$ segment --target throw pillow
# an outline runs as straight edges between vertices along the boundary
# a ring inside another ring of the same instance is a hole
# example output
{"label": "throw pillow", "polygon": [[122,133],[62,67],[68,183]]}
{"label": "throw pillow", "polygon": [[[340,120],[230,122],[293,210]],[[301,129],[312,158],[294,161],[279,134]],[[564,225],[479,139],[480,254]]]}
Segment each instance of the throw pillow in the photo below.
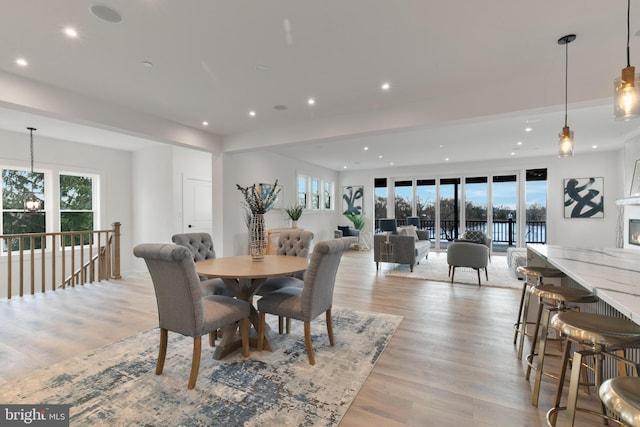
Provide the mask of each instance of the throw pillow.
{"label": "throw pillow", "polygon": [[484,243],[485,241],[485,237],[483,232],[478,230],[468,230],[462,235],[462,239],[470,241],[477,243]]}
{"label": "throw pillow", "polygon": [[416,231],[416,227],[414,225],[410,225],[404,228],[404,229],[407,235],[413,236],[416,241],[418,240],[418,236]]}
{"label": "throw pillow", "polygon": [[350,230],[349,226],[340,226],[336,227],[342,232],[342,236],[344,237],[348,237],[351,236]]}

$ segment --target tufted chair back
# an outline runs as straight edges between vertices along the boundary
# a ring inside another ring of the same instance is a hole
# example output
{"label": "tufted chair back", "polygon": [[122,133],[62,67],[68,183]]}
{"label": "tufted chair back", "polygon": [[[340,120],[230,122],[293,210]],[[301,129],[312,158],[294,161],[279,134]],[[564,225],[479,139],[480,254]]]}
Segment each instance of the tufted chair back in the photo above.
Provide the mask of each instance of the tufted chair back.
{"label": "tufted chair back", "polygon": [[313,232],[294,229],[281,232],[279,236],[278,243],[276,251],[276,255],[296,256],[303,257],[308,257],[309,254],[311,241],[314,237]]}
{"label": "tufted chair back", "polygon": [[176,234],[172,236],[172,240],[175,244],[186,247],[189,249],[193,256],[195,262],[216,257],[213,241],[211,235],[207,233],[185,233],[183,234]]}

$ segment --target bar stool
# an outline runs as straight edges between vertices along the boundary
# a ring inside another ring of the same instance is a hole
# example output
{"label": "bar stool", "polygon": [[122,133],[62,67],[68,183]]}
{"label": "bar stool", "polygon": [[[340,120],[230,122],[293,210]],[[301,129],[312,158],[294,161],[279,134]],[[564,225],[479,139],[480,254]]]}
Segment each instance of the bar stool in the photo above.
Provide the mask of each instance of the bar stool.
{"label": "bar stool", "polygon": [[[515,345],[517,341],[519,332],[521,334],[517,357],[521,360],[523,350],[524,340],[524,336],[532,336],[526,332],[527,324],[535,324],[527,321],[528,314],[529,298],[525,298],[532,287],[543,285],[543,278],[561,278],[566,275],[559,270],[550,267],[520,266],[516,270],[519,275],[525,276],[525,280],[523,284],[517,319],[513,326],[515,330],[513,344]],[[529,282],[530,278],[533,281]]]}
{"label": "bar stool", "polygon": [[[579,308],[568,304],[584,304],[597,302],[599,298],[585,289],[564,287],[549,285],[541,285],[536,287],[532,287],[530,291],[531,295],[539,297],[539,305],[531,349],[526,359],[528,365],[525,377],[529,381],[531,369],[536,369],[536,380],[534,386],[532,401],[532,406],[538,406],[538,401],[542,375],[558,380],[558,376],[543,370],[543,358],[549,355],[539,356],[543,353],[535,352],[538,336],[538,332],[544,312],[544,317],[543,324],[547,326],[552,312],[562,312]],[[548,335],[548,326],[543,328],[541,336],[545,341],[544,347],[546,352],[546,342],[549,341]],[[538,364],[534,366],[533,359],[538,355]]]}
{"label": "bar stool", "polygon": [[615,420],[615,422],[625,426],[640,427],[640,378],[636,377],[617,377],[606,380],[599,388],[599,394],[600,398],[604,404],[620,421]]}
{"label": "bar stool", "polygon": [[[555,314],[551,319],[550,326],[556,329],[568,339],[563,352],[562,361],[553,406],[547,413],[547,422],[549,426],[555,426],[557,412],[561,410],[567,410],[566,425],[573,426],[577,410],[606,418],[604,404],[602,404],[601,413],[577,407],[577,395],[580,382],[580,375],[584,357],[594,356],[594,363],[595,385],[600,386],[602,378],[602,360],[605,356],[612,358],[618,362],[619,370],[623,363],[632,366],[637,374],[638,370],[637,364],[614,353],[616,351],[640,346],[640,326],[627,320],[593,313],[567,311]],[[570,353],[571,343],[576,343],[590,348],[574,352],[572,360],[572,369],[569,386],[568,402],[566,407],[559,407]],[[541,336],[539,366],[535,381],[538,381],[543,361],[544,348],[546,340],[545,334],[547,325],[543,324],[543,330]]]}

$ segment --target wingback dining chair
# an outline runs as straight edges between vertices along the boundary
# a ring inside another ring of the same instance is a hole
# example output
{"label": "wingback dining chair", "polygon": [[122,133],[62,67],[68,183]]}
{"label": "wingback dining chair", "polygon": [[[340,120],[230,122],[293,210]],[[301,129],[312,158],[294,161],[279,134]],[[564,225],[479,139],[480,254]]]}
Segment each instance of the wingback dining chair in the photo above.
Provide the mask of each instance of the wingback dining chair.
{"label": "wingback dining chair", "polygon": [[242,341],[242,350],[245,357],[249,356],[248,319],[251,310],[248,302],[220,295],[203,296],[191,252],[185,247],[172,244],[139,244],[133,250],[135,256],[144,259],[151,276],[156,296],[158,311],[160,334],[160,343],[156,371],[157,376],[162,373],[166,356],[169,330],[170,331],[194,338],[191,372],[188,383],[188,389],[194,388],[197,380],[201,354],[201,337],[229,324],[239,321]]}
{"label": "wingback dining chair", "polygon": [[[311,231],[292,229],[280,233],[277,244],[276,255],[285,256],[296,256],[308,258],[312,239],[314,235]],[[257,291],[257,295],[264,296],[279,289],[290,286],[302,288],[303,284],[303,273],[298,273],[291,276],[282,276],[267,278],[261,287]],[[283,334],[283,317],[279,315],[279,333]],[[287,318],[286,325],[286,332],[290,334],[290,319]]]}
{"label": "wingback dining chair", "polygon": [[[185,233],[181,234],[176,234],[172,236],[172,240],[175,244],[183,246],[189,249],[192,254],[194,261],[197,262],[208,259],[216,258],[213,240],[209,233]],[[200,285],[204,295],[223,295],[233,297],[233,292],[226,286],[222,280],[218,278],[210,279],[206,277],[200,277]]]}
{"label": "wingback dining chair", "polygon": [[458,241],[449,243],[447,250],[447,262],[449,266],[449,275],[453,284],[455,273],[456,267],[464,267],[476,269],[478,278],[478,285],[481,286],[480,269],[484,269],[486,278],[488,281],[488,274],[487,267],[489,254],[489,250],[486,245],[474,243]]}
{"label": "wingback dining chair", "polygon": [[330,345],[335,345],[334,341],[331,317],[331,311],[336,274],[343,252],[350,244],[350,240],[344,238],[320,242],[315,245],[311,256],[309,265],[304,275],[304,284],[302,288],[296,287],[286,287],[275,291],[261,298],[257,303],[259,314],[258,349],[262,349],[265,327],[265,317],[267,313],[303,321],[305,342],[309,363],[315,366],[315,360],[312,347],[310,322],[325,311],[326,317],[327,329]]}

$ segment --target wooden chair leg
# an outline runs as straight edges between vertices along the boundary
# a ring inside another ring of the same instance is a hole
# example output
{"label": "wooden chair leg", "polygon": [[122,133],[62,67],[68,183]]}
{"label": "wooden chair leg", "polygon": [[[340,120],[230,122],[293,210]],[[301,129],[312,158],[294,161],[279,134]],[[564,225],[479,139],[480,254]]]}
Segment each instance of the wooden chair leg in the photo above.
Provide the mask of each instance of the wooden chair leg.
{"label": "wooden chair leg", "polygon": [[326,311],[326,321],[327,329],[329,340],[331,346],[335,346],[335,343],[333,333],[332,322],[331,309],[330,309]]}
{"label": "wooden chair leg", "polygon": [[197,379],[199,368],[201,353],[201,337],[194,337],[194,341],[191,371],[188,384],[188,389],[192,389],[195,387]]}
{"label": "wooden chair leg", "polygon": [[291,328],[291,318],[286,317],[286,334],[290,334]]}
{"label": "wooden chair leg", "polygon": [[262,351],[264,343],[265,318],[265,313],[260,311],[259,316],[258,329],[257,334],[258,332],[258,338],[257,347],[258,351]]}
{"label": "wooden chair leg", "polygon": [[[248,318],[244,318],[240,320],[240,330],[242,342],[242,353],[244,357],[249,357],[249,322]],[[259,335],[262,337],[264,335]],[[264,329],[265,328],[259,328]]]}
{"label": "wooden chair leg", "polygon": [[310,365],[315,365],[315,360],[314,358],[312,345],[311,338],[310,322],[305,320],[304,324],[304,328],[305,344],[309,361]]}
{"label": "wooden chair leg", "polygon": [[156,375],[160,375],[162,373],[166,357],[167,344],[168,340],[168,329],[160,329],[160,342],[159,351],[156,369]]}
{"label": "wooden chair leg", "polygon": [[278,316],[278,331],[280,335],[282,335],[284,330],[284,317],[282,316]]}
{"label": "wooden chair leg", "polygon": [[215,347],[215,341],[217,338],[217,331],[213,331],[209,333],[209,343],[210,347]]}

